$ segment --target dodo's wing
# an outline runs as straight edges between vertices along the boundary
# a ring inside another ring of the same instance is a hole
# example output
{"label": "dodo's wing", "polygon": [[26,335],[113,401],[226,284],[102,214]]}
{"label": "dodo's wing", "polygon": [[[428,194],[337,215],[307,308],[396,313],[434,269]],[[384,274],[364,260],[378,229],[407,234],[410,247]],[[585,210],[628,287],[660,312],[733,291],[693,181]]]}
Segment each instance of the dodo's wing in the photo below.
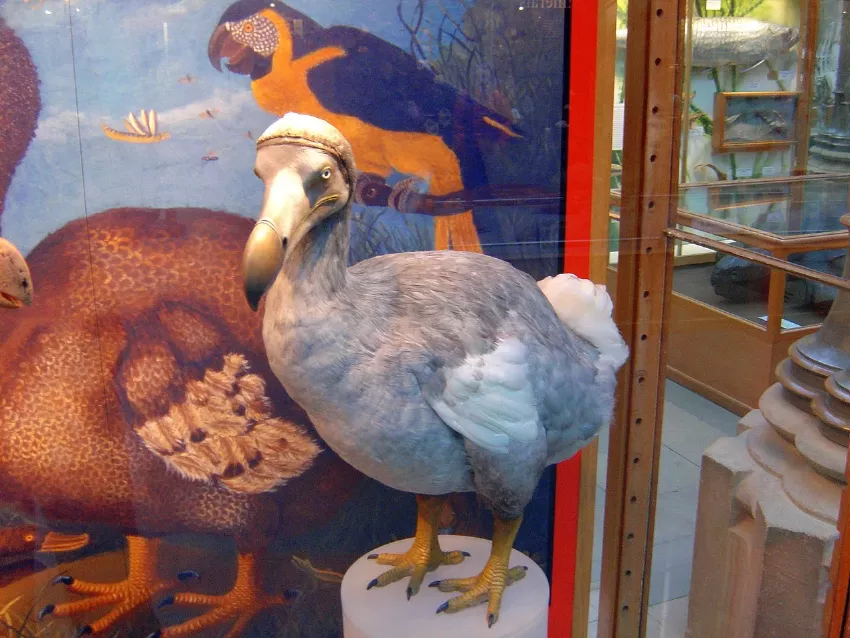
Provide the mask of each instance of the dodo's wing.
{"label": "dodo's wing", "polygon": [[302,427],[280,415],[267,394],[264,377],[249,372],[248,353],[216,317],[198,308],[177,302],[167,303],[127,328],[128,343],[120,357],[115,380],[117,392],[126,416],[149,451],[160,457],[170,469],[191,480],[222,485],[235,492],[258,493],[273,489],[307,470],[319,452],[319,447]]}
{"label": "dodo's wing", "polygon": [[506,453],[511,442],[530,442],[539,436],[541,429],[537,407],[531,383],[527,347],[516,338],[509,338],[501,341],[493,351],[484,355],[470,355],[457,367],[439,368],[429,380],[419,379],[424,398],[447,425],[474,443],[492,452]]}

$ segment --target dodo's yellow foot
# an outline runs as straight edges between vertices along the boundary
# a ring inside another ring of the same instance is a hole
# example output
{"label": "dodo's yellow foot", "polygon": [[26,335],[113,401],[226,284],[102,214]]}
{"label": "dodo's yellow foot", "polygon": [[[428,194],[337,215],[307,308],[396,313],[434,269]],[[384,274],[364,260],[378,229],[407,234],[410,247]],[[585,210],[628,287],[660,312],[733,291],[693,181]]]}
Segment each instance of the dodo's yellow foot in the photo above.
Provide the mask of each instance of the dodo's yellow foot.
{"label": "dodo's yellow foot", "polygon": [[506,587],[524,578],[528,567],[520,566],[508,569],[506,564],[499,564],[491,560],[478,576],[467,578],[447,579],[433,582],[428,586],[436,587],[443,592],[463,592],[462,594],[445,602],[437,609],[437,613],[453,613],[488,601],[488,626],[492,626],[498,619],[503,592]]}
{"label": "dodo's yellow foot", "polygon": [[509,561],[512,548],[522,517],[508,520],[495,516],[493,539],[491,554],[484,568],[478,576],[468,578],[446,579],[432,582],[429,586],[435,587],[444,592],[460,591],[462,594],[444,603],[437,609],[437,613],[453,613],[488,601],[487,619],[489,628],[493,626],[499,617],[502,598],[505,588],[526,576],[527,567],[509,568]]}
{"label": "dodo's yellow foot", "polygon": [[163,600],[159,606],[174,605],[200,606],[211,608],[206,613],[178,625],[164,628],[148,638],[171,638],[182,636],[193,635],[202,630],[228,622],[233,622],[225,637],[234,638],[241,635],[253,617],[262,611],[277,606],[289,605],[297,596],[297,592],[289,592],[279,595],[269,595],[263,591],[259,572],[254,554],[240,554],[238,558],[238,569],[235,584],[229,592],[223,595],[208,595],[184,592],[178,593]]}
{"label": "dodo's yellow foot", "polygon": [[439,496],[417,496],[418,513],[415,537],[412,547],[404,554],[373,554],[368,557],[380,564],[393,566],[394,567],[368,583],[367,589],[385,586],[406,577],[411,577],[406,591],[408,600],[419,591],[426,574],[442,565],[455,565],[461,563],[469,553],[459,551],[443,552],[439,546],[438,535],[438,526],[444,498]]}
{"label": "dodo's yellow foot", "polygon": [[[68,591],[86,596],[83,600],[68,603],[50,604],[39,611],[39,620],[48,616],[73,618],[94,610],[111,605],[112,609],[95,621],[81,627],[77,632],[77,636],[101,634],[111,628],[118,622],[140,608],[147,605],[160,593],[177,585],[178,579],[164,580],[159,578],[156,571],[157,540],[138,537],[127,537],[128,561],[129,565],[127,577],[124,581],[108,583],[94,583],[78,580],[69,575],[62,575],[53,580],[54,584],[64,584]],[[186,572],[177,577],[181,580],[191,576],[197,576],[192,572]]]}
{"label": "dodo's yellow foot", "polygon": [[426,574],[434,570],[441,565],[455,565],[461,563],[469,553],[460,551],[442,552],[439,547],[435,549],[415,542],[409,551],[403,554],[373,554],[368,557],[383,565],[392,565],[393,569],[383,573],[368,584],[367,589],[384,586],[397,581],[405,577],[410,577],[407,592],[408,600],[418,592]]}

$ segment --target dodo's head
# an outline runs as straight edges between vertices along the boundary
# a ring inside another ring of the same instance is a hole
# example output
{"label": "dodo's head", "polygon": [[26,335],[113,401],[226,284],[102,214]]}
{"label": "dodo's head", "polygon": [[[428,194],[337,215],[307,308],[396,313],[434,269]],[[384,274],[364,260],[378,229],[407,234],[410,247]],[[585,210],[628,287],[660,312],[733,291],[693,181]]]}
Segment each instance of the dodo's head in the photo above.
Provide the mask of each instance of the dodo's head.
{"label": "dodo's head", "polygon": [[24,258],[15,246],[5,239],[0,238],[0,309],[17,309],[24,305],[30,305],[32,301],[32,287],[30,271]]}
{"label": "dodo's head", "polygon": [[319,118],[289,112],[265,131],[258,139],[255,172],[265,185],[263,208],[258,221],[248,240],[243,257],[243,273],[246,297],[251,307],[256,310],[262,297],[275,280],[287,257],[311,231],[350,207],[356,177],[354,160],[350,144],[335,127]]}

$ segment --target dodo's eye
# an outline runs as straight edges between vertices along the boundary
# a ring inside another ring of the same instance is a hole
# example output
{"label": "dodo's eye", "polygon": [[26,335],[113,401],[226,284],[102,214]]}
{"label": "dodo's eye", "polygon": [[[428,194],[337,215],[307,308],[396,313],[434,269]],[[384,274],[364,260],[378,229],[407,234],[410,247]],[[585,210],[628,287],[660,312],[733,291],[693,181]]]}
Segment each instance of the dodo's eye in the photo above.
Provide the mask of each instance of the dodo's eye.
{"label": "dodo's eye", "polygon": [[321,178],[324,180],[328,180],[331,176],[331,172],[332,172],[330,167],[326,167],[322,170],[321,174]]}
{"label": "dodo's eye", "polygon": [[243,33],[249,34],[253,32],[254,30],[254,26],[252,23],[248,22],[243,25],[242,29]]}

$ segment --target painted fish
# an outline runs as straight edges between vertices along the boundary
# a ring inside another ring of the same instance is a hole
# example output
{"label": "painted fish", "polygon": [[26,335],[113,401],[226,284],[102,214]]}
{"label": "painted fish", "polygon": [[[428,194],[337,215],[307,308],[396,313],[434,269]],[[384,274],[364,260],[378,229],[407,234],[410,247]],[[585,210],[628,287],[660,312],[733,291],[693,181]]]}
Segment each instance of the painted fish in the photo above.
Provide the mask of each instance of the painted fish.
{"label": "painted fish", "polygon": [[725,140],[733,142],[771,141],[787,139],[790,128],[787,119],[780,112],[773,110],[767,111],[745,111],[726,118]]}
{"label": "painted fish", "polygon": [[[748,67],[753,67],[765,61],[776,57],[790,50],[799,40],[799,30],[795,27],[786,26],[745,17],[714,17],[710,18],[694,18],[692,25],[692,66],[704,68],[734,65]],[[617,48],[625,48],[627,29],[618,29],[617,34]]]}
{"label": "painted fish", "polygon": [[67,535],[54,532],[50,532],[32,525],[21,525],[0,530],[0,558],[30,554],[37,552],[47,552],[56,553],[74,551],[86,546],[90,540],[88,534],[72,535]]}

